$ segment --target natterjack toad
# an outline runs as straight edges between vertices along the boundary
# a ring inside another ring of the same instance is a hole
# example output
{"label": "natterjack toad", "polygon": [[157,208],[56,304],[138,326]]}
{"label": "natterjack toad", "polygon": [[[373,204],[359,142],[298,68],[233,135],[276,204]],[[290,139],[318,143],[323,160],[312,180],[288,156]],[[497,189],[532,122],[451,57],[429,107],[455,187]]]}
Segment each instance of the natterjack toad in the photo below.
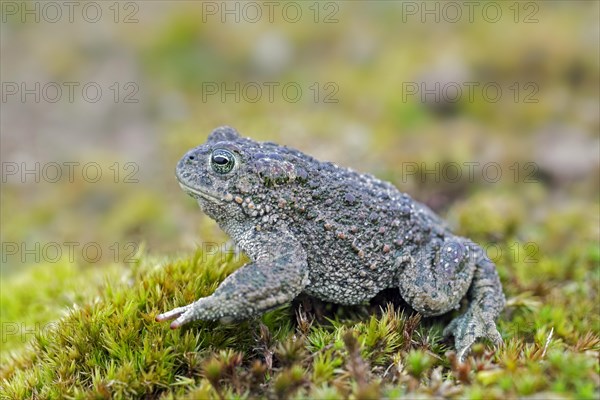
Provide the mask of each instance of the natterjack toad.
{"label": "natterjack toad", "polygon": [[258,142],[241,136],[231,127],[220,127],[212,132],[206,143],[189,151],[177,164],[176,174],[182,189],[197,200],[203,211],[220,225],[252,260],[225,279],[212,295],[157,316],[158,321],[176,319],[170,324],[173,329],[195,320],[240,319],[261,313],[290,301],[302,292],[324,300],[341,304],[357,304],[367,301],[385,288],[398,288],[402,298],[424,316],[437,316],[458,308],[465,297],[469,300],[468,310],[445,327],[444,335],[454,335],[456,348],[461,359],[477,338],[486,338],[498,345],[503,343],[494,321],[504,307],[505,300],[495,266],[475,243],[453,234],[439,217],[424,205],[400,192],[391,184],[328,162],[321,162],[297,150],[267,142]]}

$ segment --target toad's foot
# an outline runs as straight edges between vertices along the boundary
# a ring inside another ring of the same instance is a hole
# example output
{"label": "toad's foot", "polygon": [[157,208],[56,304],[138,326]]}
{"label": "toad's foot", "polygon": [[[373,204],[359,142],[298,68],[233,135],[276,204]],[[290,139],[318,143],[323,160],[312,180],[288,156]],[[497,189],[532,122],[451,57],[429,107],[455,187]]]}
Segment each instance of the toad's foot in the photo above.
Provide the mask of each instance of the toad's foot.
{"label": "toad's foot", "polygon": [[479,307],[472,305],[466,313],[452,320],[448,326],[444,329],[443,336],[454,336],[455,340],[455,347],[457,351],[460,362],[463,362],[466,355],[475,341],[479,338],[485,338],[490,340],[497,348],[503,344],[503,340],[496,327],[493,314],[483,312]]}
{"label": "toad's foot", "polygon": [[[156,317],[155,319],[157,322],[161,322],[171,320],[177,318],[183,314],[189,309],[191,305],[186,305],[188,306],[180,307],[176,308],[167,312],[161,314]],[[177,326],[173,327],[171,328],[176,328]]]}
{"label": "toad's foot", "polygon": [[215,319],[220,316],[217,303],[212,296],[200,299],[195,302],[182,307],[178,307],[174,309],[159,315],[155,318],[157,322],[161,322],[176,319],[170,325],[170,329],[176,329],[187,323],[200,318],[209,319]]}

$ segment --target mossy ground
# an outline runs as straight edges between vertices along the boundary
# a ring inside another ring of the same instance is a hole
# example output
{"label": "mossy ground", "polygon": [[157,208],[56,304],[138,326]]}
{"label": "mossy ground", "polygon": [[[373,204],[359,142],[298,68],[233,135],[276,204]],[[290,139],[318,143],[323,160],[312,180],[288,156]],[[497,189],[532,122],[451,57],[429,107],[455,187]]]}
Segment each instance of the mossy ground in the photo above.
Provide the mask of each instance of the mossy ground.
{"label": "mossy ground", "polygon": [[[447,318],[423,319],[394,299],[394,293],[386,293],[367,306],[339,307],[303,297],[292,304],[241,323],[200,322],[175,332],[153,320],[157,314],[211,293],[226,276],[245,262],[231,251],[209,255],[201,252],[163,261],[140,253],[139,261],[125,270],[115,265],[99,273],[98,269],[78,270],[66,264],[55,266],[50,275],[43,267],[27,275],[31,281],[12,279],[3,284],[2,315],[24,321],[26,327],[45,326],[23,341],[22,331],[4,336],[2,375],[2,398],[144,398],[177,399],[270,397],[275,398],[395,398],[409,394],[414,397],[513,398],[524,396],[566,398],[598,398],[600,383],[598,360],[600,349],[598,278],[599,249],[593,239],[594,229],[590,227],[576,238],[562,237],[563,232],[586,225],[577,214],[563,215],[552,228],[539,233],[541,242],[559,242],[555,251],[526,253],[520,258],[511,256],[496,260],[509,302],[498,323],[506,345],[497,351],[484,342],[476,345],[465,364],[458,364],[450,342],[440,336]],[[497,224],[496,232],[506,229],[506,236],[495,244],[504,249],[522,245],[510,233],[510,218],[487,222],[483,213],[484,223]],[[476,225],[468,223],[467,203],[450,209],[450,214],[464,222],[463,233],[482,239]],[[60,304],[49,301],[48,293],[59,290]],[[80,304],[60,318],[61,309],[73,303]],[[36,287],[36,293],[27,292],[27,287]]]}

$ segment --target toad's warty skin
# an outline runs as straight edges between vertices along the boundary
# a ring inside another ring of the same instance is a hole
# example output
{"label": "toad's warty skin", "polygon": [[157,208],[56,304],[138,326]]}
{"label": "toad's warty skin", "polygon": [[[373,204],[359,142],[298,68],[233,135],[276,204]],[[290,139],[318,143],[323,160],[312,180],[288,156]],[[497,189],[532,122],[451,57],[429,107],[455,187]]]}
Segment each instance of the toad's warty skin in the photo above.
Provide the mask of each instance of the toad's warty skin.
{"label": "toad's warty skin", "polygon": [[182,189],[197,200],[202,210],[219,224],[253,261],[225,279],[212,295],[158,316],[159,321],[175,319],[170,326],[175,328],[195,320],[240,319],[264,312],[289,301],[303,292],[324,300],[341,304],[358,304],[368,300],[385,288],[398,288],[401,297],[424,316],[436,316],[458,308],[462,299],[467,297],[469,305],[465,313],[452,321],[443,333],[453,336],[461,360],[477,338],[486,338],[498,345],[503,343],[494,321],[504,307],[505,300],[495,266],[477,245],[465,238],[454,235],[437,215],[390,184],[329,162],[321,162],[299,151],[272,143],[243,138],[231,127],[219,127],[211,133],[206,143],[189,151],[178,163],[176,173]]}

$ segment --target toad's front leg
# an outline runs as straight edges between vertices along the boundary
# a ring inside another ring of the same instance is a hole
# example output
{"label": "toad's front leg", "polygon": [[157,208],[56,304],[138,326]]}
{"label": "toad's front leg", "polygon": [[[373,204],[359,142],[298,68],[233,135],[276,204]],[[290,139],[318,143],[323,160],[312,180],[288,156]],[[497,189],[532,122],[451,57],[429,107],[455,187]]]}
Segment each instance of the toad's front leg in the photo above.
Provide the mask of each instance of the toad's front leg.
{"label": "toad's front leg", "polygon": [[200,298],[195,302],[183,307],[179,307],[157,316],[156,321],[163,321],[175,319],[170,326],[173,330],[194,320],[241,319],[261,313],[290,301],[300,293],[307,284],[308,272],[306,254],[300,245],[290,236],[279,233],[264,237],[260,247],[268,249],[256,254],[255,261],[245,265],[226,278],[211,296]]}

